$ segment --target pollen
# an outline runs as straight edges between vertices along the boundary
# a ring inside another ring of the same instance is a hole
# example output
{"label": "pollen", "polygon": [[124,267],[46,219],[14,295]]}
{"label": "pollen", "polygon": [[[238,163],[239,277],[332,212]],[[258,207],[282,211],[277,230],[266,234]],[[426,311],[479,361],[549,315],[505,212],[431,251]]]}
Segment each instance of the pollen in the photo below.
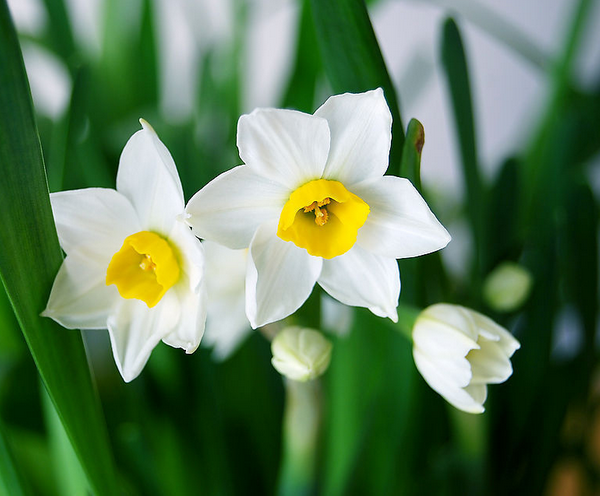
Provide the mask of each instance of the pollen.
{"label": "pollen", "polygon": [[141,231],[126,238],[120,250],[114,254],[107,269],[106,280],[106,285],[116,285],[120,295],[126,299],[138,299],[145,302],[149,308],[154,307],[162,298],[167,291],[180,279],[180,269],[175,249],[168,241],[155,233],[147,231]]}

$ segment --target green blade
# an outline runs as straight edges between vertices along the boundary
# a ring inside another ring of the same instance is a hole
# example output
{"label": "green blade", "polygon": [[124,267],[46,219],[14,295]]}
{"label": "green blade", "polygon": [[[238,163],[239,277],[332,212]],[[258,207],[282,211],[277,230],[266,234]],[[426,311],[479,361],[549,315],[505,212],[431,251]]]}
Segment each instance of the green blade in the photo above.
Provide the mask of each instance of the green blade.
{"label": "green blade", "polygon": [[463,176],[466,188],[468,212],[474,236],[475,267],[481,272],[481,247],[483,224],[483,186],[478,167],[474,118],[468,69],[466,57],[460,33],[456,24],[453,19],[449,18],[443,24],[442,47],[442,60],[447,79],[452,106],[462,162]]}
{"label": "green blade", "polygon": [[0,213],[0,275],[22,330],[42,378],[96,494],[117,495],[114,470],[105,426],[97,396],[92,382],[80,332],[65,330],[50,320],[39,316],[44,308],[56,273],[61,263],[61,254],[51,211],[42,155],[20,49],[5,1],[0,1],[0,107],[2,111],[0,122],[0,197],[3,203]]}
{"label": "green blade", "polygon": [[76,496],[80,495],[84,496],[89,493],[87,482],[84,474],[67,435],[47,392],[45,388],[41,388],[40,392],[45,423],[48,433],[53,472],[57,483],[59,494],[66,494]]}
{"label": "green blade", "polygon": [[4,425],[0,425],[0,494],[4,495],[19,496],[24,496],[30,493],[23,487],[20,475],[16,467],[6,439],[5,438],[5,429]]}
{"label": "green blade", "polygon": [[299,31],[294,66],[283,99],[283,107],[295,109],[311,113],[314,109],[316,84],[322,68],[321,61],[318,52],[318,44],[312,16],[310,0],[303,0],[299,24]]}
{"label": "green blade", "polygon": [[380,87],[384,90],[385,96],[393,117],[392,133],[393,137],[388,173],[405,175],[405,171],[400,171],[401,154],[404,142],[404,130],[399,110],[398,101],[363,0],[312,0],[312,10],[324,68],[334,92],[361,92]]}

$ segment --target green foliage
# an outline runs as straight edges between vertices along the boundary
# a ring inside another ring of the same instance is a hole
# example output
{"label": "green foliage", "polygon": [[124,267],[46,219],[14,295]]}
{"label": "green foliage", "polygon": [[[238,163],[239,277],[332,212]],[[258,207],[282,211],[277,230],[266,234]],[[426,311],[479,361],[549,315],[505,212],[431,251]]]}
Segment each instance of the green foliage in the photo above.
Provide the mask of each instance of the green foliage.
{"label": "green foliage", "polygon": [[92,383],[81,337],[78,332],[68,332],[49,320],[40,317],[61,259],[61,254],[52,217],[41,152],[31,104],[31,99],[16,35],[12,26],[6,5],[3,1],[0,7],[0,104],[4,115],[0,121],[0,161],[3,170],[0,191],[4,206],[0,211],[0,218],[3,228],[0,232],[0,275],[41,376],[62,418],[94,488],[98,494],[114,494],[116,485],[110,452],[98,401]]}

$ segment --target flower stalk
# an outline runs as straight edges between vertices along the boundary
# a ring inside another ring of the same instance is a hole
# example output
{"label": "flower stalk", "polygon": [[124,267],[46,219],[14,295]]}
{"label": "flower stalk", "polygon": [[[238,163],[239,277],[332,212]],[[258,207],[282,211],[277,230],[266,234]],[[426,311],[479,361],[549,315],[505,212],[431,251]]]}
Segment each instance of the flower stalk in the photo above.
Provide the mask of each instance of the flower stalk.
{"label": "flower stalk", "polygon": [[283,453],[278,492],[279,496],[306,496],[314,493],[317,462],[317,449],[322,417],[322,394],[320,380],[315,380],[303,382],[285,379],[285,409],[283,423]]}

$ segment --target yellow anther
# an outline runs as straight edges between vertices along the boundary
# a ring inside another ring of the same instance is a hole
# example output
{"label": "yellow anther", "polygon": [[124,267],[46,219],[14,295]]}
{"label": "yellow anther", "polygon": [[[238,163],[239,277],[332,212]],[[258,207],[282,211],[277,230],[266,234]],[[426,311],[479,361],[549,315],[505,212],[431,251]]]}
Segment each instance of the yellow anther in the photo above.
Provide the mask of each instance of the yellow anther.
{"label": "yellow anther", "polygon": [[140,268],[145,271],[154,271],[156,267],[156,265],[152,260],[151,256],[147,254],[145,254],[140,264]]}
{"label": "yellow anther", "polygon": [[307,213],[313,211],[317,206],[317,202],[315,201],[309,205],[304,207],[303,209],[304,213]]}

